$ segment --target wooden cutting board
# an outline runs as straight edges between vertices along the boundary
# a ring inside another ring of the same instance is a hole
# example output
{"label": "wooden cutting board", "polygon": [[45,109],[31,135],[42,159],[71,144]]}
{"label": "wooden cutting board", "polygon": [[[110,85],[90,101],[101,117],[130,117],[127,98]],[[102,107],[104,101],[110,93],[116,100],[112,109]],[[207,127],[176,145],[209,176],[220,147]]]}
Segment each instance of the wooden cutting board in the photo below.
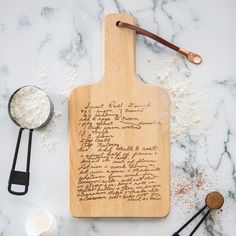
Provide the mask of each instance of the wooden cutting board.
{"label": "wooden cutting board", "polygon": [[77,217],[162,217],[168,214],[170,207],[170,163],[169,158],[170,122],[169,99],[167,92],[161,88],[143,83],[136,78],[135,69],[135,35],[133,31],[115,26],[118,20],[133,24],[135,19],[128,14],[121,14],[108,14],[104,20],[104,75],[102,80],[94,84],[78,87],[72,91],[69,101],[69,144],[70,166],[70,191],[69,202],[71,215]]}

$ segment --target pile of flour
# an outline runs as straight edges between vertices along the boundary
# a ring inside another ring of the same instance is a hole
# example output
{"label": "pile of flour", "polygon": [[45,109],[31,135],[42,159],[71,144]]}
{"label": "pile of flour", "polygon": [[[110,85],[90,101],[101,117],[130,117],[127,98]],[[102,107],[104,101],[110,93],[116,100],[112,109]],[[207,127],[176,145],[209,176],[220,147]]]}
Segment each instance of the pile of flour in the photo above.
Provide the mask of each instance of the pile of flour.
{"label": "pile of flour", "polygon": [[50,112],[50,102],[48,97],[46,93],[42,90],[36,87],[32,86],[25,86],[27,87],[23,87],[16,92],[13,96],[10,105],[10,112],[13,119],[23,128],[33,129],[38,127],[45,123],[47,120],[49,116]]}

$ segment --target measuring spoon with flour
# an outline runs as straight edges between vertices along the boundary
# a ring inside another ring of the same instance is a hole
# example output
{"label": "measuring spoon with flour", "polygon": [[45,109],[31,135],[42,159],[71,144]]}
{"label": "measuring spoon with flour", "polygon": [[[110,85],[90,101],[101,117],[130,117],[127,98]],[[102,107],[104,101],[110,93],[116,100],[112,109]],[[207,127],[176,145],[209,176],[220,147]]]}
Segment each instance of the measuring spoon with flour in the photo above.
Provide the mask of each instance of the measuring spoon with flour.
{"label": "measuring spoon with flour", "polygon": [[[39,129],[43,127],[48,124],[52,117],[54,109],[53,104],[47,94],[41,89],[35,86],[24,86],[15,91],[10,98],[8,105],[8,112],[10,117],[14,123],[20,127],[12,166],[9,180],[8,185],[8,190],[11,194],[18,195],[23,195],[27,193],[29,184],[30,168],[31,147],[32,143],[32,135],[34,129]],[[16,170],[16,166],[18,154],[22,133],[25,129],[29,129],[28,147],[26,169],[26,171],[20,171]],[[17,185],[24,186],[23,191],[19,191],[13,190],[13,186]]]}

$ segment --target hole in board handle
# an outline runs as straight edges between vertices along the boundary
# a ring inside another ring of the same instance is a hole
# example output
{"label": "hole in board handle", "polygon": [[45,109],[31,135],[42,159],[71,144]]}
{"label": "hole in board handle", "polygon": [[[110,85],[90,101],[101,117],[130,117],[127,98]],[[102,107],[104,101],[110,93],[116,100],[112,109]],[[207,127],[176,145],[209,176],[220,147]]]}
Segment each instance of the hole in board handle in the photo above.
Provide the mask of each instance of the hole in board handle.
{"label": "hole in board handle", "polygon": [[120,27],[120,23],[122,22],[118,21],[116,23],[117,28],[118,27]]}

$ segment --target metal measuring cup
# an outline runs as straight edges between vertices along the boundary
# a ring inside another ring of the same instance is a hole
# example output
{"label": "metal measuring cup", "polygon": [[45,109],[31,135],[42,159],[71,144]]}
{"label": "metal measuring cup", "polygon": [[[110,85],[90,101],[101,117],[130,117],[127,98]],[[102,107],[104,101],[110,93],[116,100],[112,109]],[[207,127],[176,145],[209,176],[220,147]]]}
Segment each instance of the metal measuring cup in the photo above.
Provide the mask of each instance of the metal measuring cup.
{"label": "metal measuring cup", "polygon": [[[47,125],[52,118],[54,111],[54,107],[52,102],[47,94],[42,89],[35,86],[23,86],[15,91],[11,96],[9,100],[8,107],[8,112],[11,119],[16,125],[20,127],[17,140],[14,157],[8,184],[8,190],[11,194],[18,195],[23,195],[27,193],[28,191],[30,172],[30,162],[31,154],[32,136],[34,129],[39,129]],[[50,108],[46,119],[41,122],[37,127],[22,127],[22,126],[16,119],[12,113],[11,105],[12,105],[13,98],[15,98],[16,94],[24,88],[32,88],[40,90],[47,98],[49,103]],[[26,171],[21,171],[15,170],[17,161],[18,153],[19,150],[22,133],[25,129],[29,129],[28,147],[27,156]],[[24,186],[24,190],[22,191],[15,191],[12,189],[12,185],[19,185]]]}

